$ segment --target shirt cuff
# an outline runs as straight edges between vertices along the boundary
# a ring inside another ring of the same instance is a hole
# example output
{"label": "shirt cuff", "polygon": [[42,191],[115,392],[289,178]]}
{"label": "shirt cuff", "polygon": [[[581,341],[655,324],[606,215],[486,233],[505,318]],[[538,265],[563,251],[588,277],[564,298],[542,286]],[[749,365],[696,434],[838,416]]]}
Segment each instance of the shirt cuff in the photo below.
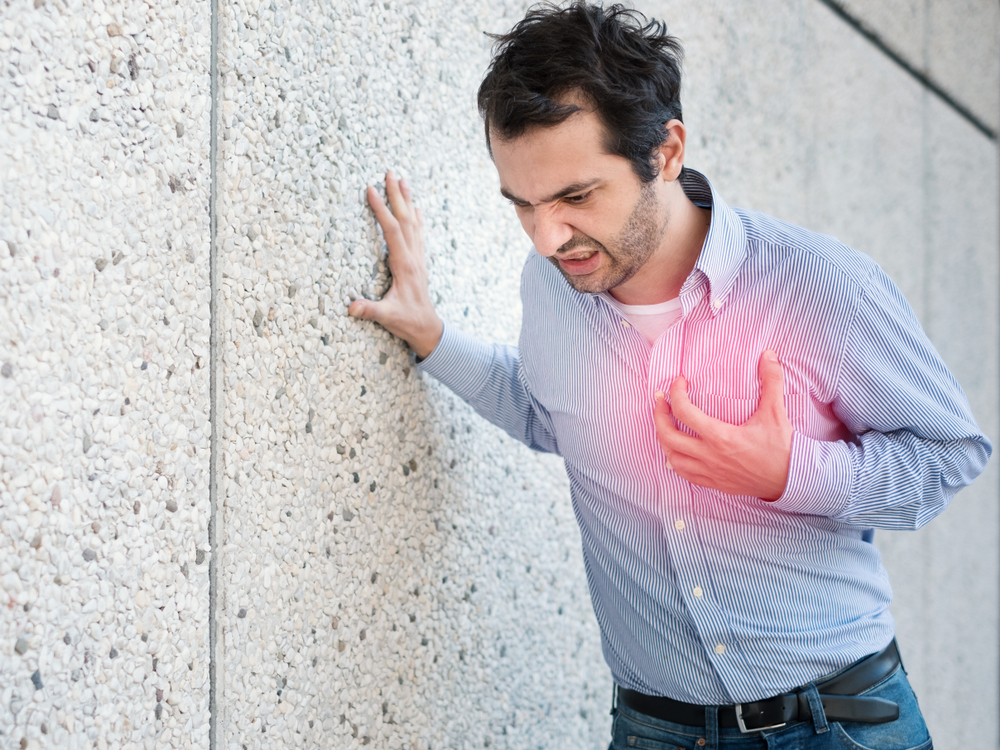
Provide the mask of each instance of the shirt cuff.
{"label": "shirt cuff", "polygon": [[425,358],[416,363],[417,369],[430,375],[447,386],[459,396],[466,400],[475,396],[487,378],[494,356],[493,346],[478,340],[445,322],[440,340],[432,352]]}
{"label": "shirt cuff", "polygon": [[842,515],[848,504],[853,480],[853,466],[850,446],[842,441],[832,442],[815,440],[795,431],[793,435],[788,479],[784,493],[771,505],[786,512],[815,515],[833,518]]}

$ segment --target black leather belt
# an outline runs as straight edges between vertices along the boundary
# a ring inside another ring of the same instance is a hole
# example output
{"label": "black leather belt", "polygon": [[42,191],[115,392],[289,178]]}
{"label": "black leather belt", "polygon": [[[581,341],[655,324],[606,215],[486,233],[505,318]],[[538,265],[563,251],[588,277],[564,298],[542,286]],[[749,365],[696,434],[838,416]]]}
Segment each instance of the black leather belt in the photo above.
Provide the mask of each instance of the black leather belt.
{"label": "black leather belt", "polygon": [[[884,650],[864,658],[834,676],[816,683],[827,720],[869,723],[886,723],[898,719],[899,709],[896,703],[884,699],[857,695],[890,675],[901,664],[895,638]],[[725,728],[739,728],[743,733],[777,728],[799,721],[811,720],[812,715],[804,687],[793,691],[756,702],[718,707],[718,726]],[[661,720],[692,727],[705,727],[705,706],[683,703],[669,698],[652,696],[618,687],[618,698],[631,709]]]}

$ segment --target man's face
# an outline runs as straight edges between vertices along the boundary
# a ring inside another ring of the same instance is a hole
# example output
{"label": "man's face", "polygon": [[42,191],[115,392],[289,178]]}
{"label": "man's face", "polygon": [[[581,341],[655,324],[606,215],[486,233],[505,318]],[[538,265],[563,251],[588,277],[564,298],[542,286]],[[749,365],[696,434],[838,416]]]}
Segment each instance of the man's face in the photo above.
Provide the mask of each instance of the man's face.
{"label": "man's face", "polygon": [[522,225],[538,252],[558,267],[571,286],[580,292],[593,293],[627,287],[650,257],[659,249],[669,218],[656,181],[644,184],[638,179],[627,159],[606,153],[603,143],[604,128],[595,114],[585,109],[555,127],[532,129],[520,137],[506,141],[493,138],[492,149],[504,196],[513,202]]}

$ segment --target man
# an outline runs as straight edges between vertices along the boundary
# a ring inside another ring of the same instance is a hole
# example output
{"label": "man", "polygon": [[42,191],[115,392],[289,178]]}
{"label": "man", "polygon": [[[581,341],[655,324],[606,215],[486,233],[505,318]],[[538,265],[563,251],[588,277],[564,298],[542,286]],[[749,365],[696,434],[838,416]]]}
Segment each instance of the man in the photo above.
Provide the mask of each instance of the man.
{"label": "man", "polygon": [[684,168],[686,130],[681,120],[679,46],[660,24],[616,6],[606,9],[578,2],[563,9],[536,8],[499,41],[478,98],[500,184],[533,244],[522,278],[523,323],[519,348],[485,345],[442,323],[428,297],[420,214],[404,181],[387,175],[388,207],[372,188],[367,195],[388,243],[394,285],[381,301],[355,300],[349,314],[376,321],[409,343],[424,370],[446,383],[487,418],[534,449],[559,453],[566,462],[604,654],[618,687],[612,747],[930,748],[930,739],[896,652],[887,576],[872,541],[874,528],[918,528],[944,509],[955,492],[981,472],[991,451],[961,392],[894,284],[870,259],[832,240],[752,211],[729,208],[702,175]]}

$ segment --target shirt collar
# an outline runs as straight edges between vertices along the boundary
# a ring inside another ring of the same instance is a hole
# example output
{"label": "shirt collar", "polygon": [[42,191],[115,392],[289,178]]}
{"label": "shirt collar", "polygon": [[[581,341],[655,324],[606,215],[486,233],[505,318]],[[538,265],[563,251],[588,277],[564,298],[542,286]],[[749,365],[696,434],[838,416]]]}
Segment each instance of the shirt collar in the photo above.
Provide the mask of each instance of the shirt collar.
{"label": "shirt collar", "polygon": [[708,279],[710,302],[713,316],[721,310],[747,255],[747,239],[745,227],[737,214],[725,203],[705,176],[694,170],[685,167],[681,176],[681,186],[690,200],[700,207],[712,207],[710,227],[701,252],[691,274],[681,290],[681,295],[698,283],[698,271]]}

